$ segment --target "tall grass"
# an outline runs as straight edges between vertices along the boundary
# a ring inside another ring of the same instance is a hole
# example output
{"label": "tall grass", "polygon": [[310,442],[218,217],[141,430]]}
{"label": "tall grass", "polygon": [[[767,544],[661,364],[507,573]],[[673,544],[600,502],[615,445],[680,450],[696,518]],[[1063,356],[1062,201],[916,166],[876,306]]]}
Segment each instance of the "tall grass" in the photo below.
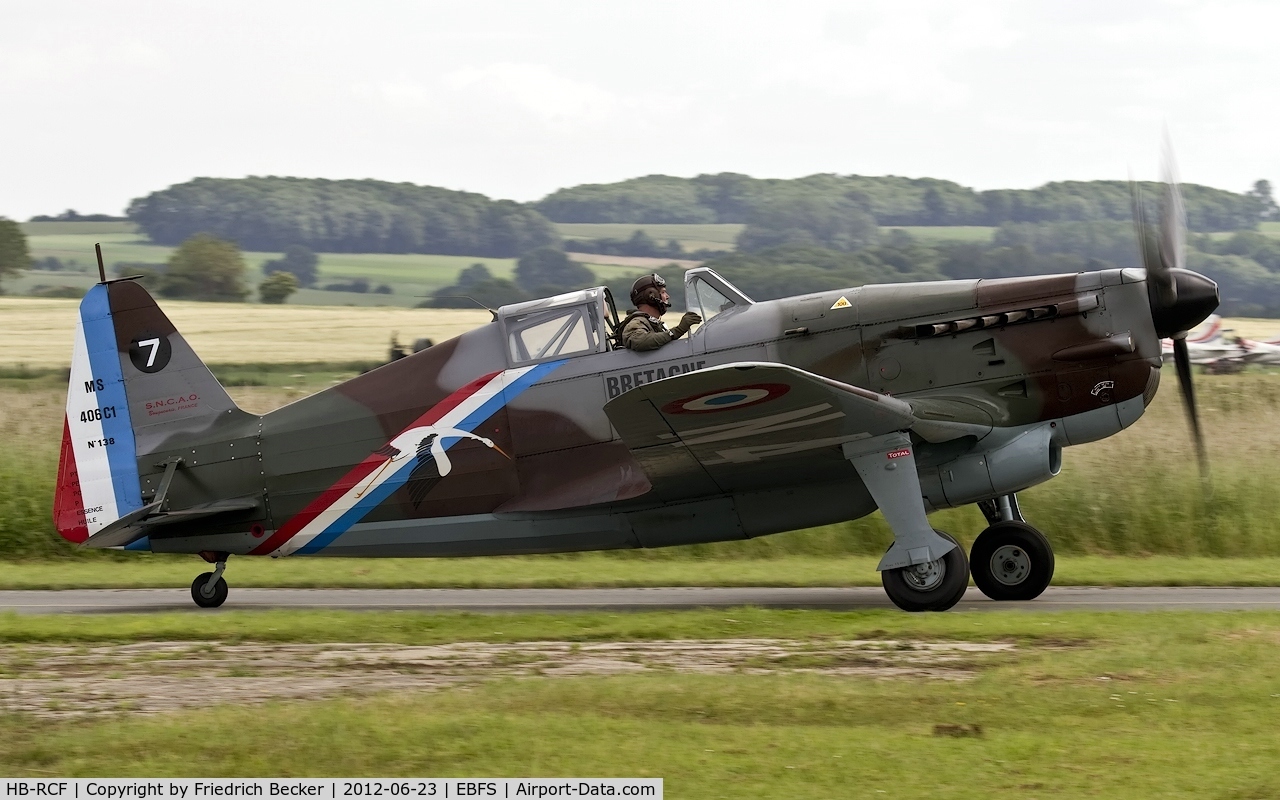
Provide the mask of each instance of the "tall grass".
{"label": "tall grass", "polygon": [[[1112,438],[1065,451],[1063,474],[1020,495],[1024,515],[1050,537],[1059,552],[1076,554],[1163,555],[1243,557],[1280,556],[1280,490],[1280,374],[1250,373],[1232,376],[1197,376],[1202,421],[1210,454],[1212,481],[1206,484],[1199,478],[1185,418],[1170,374],[1148,413],[1132,428]],[[0,377],[0,432],[6,445],[0,452],[0,557],[21,558],[63,556],[79,552],[64,544],[52,530],[51,508],[61,434],[64,393],[58,374],[34,378]],[[893,537],[878,513],[861,520],[747,541],[612,554],[613,558],[658,560],[771,558],[792,555],[873,555],[883,552]],[[288,386],[268,377],[229,389],[242,407],[260,414],[318,387],[291,373]],[[931,518],[935,526],[953,533],[967,544],[986,524],[973,506],[939,512]],[[325,374],[323,384],[336,376]]]}
{"label": "tall grass", "polygon": [[48,388],[55,376],[4,381],[0,393],[0,487],[0,555],[8,557],[40,557],[69,556],[75,552],[72,546],[56,535],[52,520],[52,508],[65,404],[65,393]]}

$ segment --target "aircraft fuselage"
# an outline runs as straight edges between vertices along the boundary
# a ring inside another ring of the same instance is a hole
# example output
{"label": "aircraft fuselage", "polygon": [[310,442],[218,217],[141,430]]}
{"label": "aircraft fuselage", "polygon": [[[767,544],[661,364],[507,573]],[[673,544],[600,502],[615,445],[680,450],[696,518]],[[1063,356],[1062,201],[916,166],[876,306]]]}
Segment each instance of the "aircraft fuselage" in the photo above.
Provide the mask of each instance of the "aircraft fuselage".
{"label": "aircraft fuselage", "polygon": [[[786,364],[830,380],[905,400],[938,434],[914,439],[921,492],[929,509],[959,505],[1023,489],[1057,474],[1063,447],[1110,436],[1137,420],[1155,393],[1161,357],[1142,270],[1111,271],[1012,279],[878,285],[733,306],[713,315],[692,334],[651,352],[616,350],[517,364],[502,323],[492,323],[260,417],[231,408],[202,423],[162,432],[137,450],[144,499],[159,489],[167,459],[182,457],[167,497],[173,508],[195,507],[229,497],[255,498],[254,510],[155,529],[144,542],[153,551],[274,555],[439,556],[508,554],[659,546],[745,538],[862,517],[877,507],[838,443],[806,435],[822,410],[707,433],[738,468],[730,484],[711,477],[655,484],[602,410],[607,403],[640,386],[711,367],[745,362]],[[409,453],[397,437],[414,428],[442,432],[449,449]],[[385,479],[406,458],[419,462],[414,474]]]}

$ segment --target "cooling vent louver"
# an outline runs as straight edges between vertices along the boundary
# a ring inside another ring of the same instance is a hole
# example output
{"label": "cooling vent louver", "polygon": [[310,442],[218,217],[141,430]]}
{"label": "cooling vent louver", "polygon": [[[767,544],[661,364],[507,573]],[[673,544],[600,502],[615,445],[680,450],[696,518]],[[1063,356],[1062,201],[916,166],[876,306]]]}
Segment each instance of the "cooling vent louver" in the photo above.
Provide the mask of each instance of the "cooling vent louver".
{"label": "cooling vent louver", "polygon": [[945,321],[903,326],[896,331],[898,338],[928,338],[974,330],[980,330],[1059,317],[1083,314],[1098,308],[1100,304],[1098,296],[1094,294],[1079,297],[1056,304],[1037,306],[1032,308]]}

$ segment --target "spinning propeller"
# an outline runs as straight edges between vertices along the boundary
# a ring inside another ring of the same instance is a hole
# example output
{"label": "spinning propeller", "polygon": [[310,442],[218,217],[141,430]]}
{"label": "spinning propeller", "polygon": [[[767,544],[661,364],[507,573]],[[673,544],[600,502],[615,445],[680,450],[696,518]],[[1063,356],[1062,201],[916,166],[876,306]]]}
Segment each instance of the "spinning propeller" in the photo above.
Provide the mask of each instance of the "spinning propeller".
{"label": "spinning propeller", "polygon": [[1163,188],[1157,229],[1152,232],[1147,224],[1140,190],[1136,183],[1131,185],[1133,208],[1141,255],[1147,274],[1149,302],[1158,337],[1173,339],[1174,357],[1180,389],[1191,427],[1202,477],[1208,477],[1208,463],[1196,407],[1189,351],[1186,342],[1187,333],[1211,314],[1219,306],[1218,284],[1205,276],[1185,268],[1186,215],[1170,148],[1166,141],[1162,172]]}

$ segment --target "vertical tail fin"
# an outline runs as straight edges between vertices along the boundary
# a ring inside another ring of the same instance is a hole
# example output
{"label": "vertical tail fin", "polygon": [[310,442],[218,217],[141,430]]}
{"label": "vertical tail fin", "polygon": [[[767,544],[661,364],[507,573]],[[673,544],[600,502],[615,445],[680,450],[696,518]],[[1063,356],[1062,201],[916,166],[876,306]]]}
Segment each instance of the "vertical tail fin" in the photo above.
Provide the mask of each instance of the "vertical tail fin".
{"label": "vertical tail fin", "polygon": [[143,506],[138,460],[173,442],[174,438],[203,433],[225,418],[244,415],[145,290],[132,280],[95,284],[82,300],[76,329],[54,513],[58,533],[70,541],[81,542],[118,519]]}
{"label": "vertical tail fin", "polygon": [[1186,340],[1190,343],[1207,343],[1215,341],[1222,336],[1223,326],[1222,318],[1218,315],[1214,314],[1209,317],[1202,326],[1194,335],[1189,335]]}

